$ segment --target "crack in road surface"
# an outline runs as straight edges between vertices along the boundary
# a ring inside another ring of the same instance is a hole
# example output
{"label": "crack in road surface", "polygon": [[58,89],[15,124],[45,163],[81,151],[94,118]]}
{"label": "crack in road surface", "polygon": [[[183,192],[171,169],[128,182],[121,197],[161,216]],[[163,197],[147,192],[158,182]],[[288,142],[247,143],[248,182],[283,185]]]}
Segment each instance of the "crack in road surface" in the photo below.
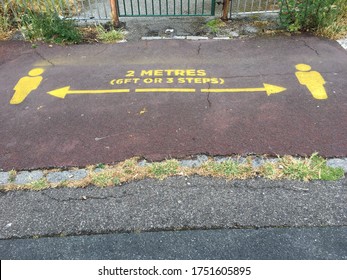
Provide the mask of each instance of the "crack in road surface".
{"label": "crack in road surface", "polygon": [[50,64],[54,67],[56,65],[54,63],[45,57],[40,53],[39,52],[39,51],[35,49],[35,54],[36,54],[42,59]]}
{"label": "crack in road surface", "polygon": [[123,198],[128,197],[135,196],[132,194],[126,194],[118,196],[114,196],[110,195],[106,196],[102,196],[100,197],[96,196],[82,195],[82,196],[78,198],[74,198],[60,199],[52,196],[44,192],[43,191],[42,195],[54,201],[59,202],[70,202],[77,201],[96,200],[102,200],[115,199],[117,203],[122,201],[118,201]]}

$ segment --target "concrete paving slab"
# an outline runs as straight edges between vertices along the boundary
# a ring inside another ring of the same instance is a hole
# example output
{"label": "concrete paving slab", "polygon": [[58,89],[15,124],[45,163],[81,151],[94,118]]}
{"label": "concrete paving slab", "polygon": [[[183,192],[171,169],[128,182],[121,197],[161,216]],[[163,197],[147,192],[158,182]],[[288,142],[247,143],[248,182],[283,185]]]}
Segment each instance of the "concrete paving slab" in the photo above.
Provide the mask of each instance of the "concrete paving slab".
{"label": "concrete paving slab", "polygon": [[[172,157],[179,158],[200,154],[212,155],[253,154],[276,154],[309,155],[316,151],[327,157],[345,157],[347,153],[347,132],[342,124],[347,123],[346,94],[347,53],[337,42],[306,36],[283,37],[225,40],[186,41],[182,40],[163,40],[111,45],[54,46],[40,45],[35,49],[21,42],[17,45],[2,43],[0,48],[7,50],[1,56],[0,82],[2,93],[0,97],[1,111],[0,166],[3,170],[63,166],[84,166],[91,164],[116,162],[135,156],[141,156],[149,160],[158,160]],[[324,79],[328,99],[322,100],[315,99],[306,85],[301,85],[296,76],[296,65],[307,64]],[[37,68],[44,69],[39,87],[31,92],[21,104],[9,104],[13,97],[15,87],[21,78],[30,77],[30,71]],[[287,89],[279,93],[267,95],[264,83]],[[241,88],[241,92],[227,91]],[[211,89],[223,91],[211,93]]]}

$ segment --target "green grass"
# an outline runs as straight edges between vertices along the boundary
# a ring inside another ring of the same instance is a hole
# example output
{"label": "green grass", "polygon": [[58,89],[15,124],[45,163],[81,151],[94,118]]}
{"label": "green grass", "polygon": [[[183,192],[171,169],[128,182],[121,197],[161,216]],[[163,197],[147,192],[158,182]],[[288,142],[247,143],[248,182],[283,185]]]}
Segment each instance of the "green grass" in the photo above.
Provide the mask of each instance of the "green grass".
{"label": "green grass", "polygon": [[339,39],[345,37],[347,34],[347,0],[336,0],[334,4],[335,8],[331,8],[331,13],[324,13],[324,20],[322,24],[317,28],[316,34],[318,35],[327,37],[333,39]]}
{"label": "green grass", "polygon": [[154,178],[163,179],[169,176],[172,176],[177,175],[177,172],[180,166],[178,161],[176,160],[165,160],[167,161],[156,163],[154,163],[150,164],[149,168],[149,172]]}
{"label": "green grass", "polygon": [[9,34],[12,28],[11,24],[10,19],[7,15],[1,15],[0,13],[0,40],[4,40],[8,38],[9,36]]}
{"label": "green grass", "polygon": [[99,187],[104,187],[112,185],[113,176],[112,175],[105,172],[106,173],[102,172],[104,173],[96,174],[93,176],[92,177],[91,183]]}
{"label": "green grass", "polygon": [[14,183],[17,173],[16,171],[12,169],[13,170],[9,171],[9,176],[8,181],[12,183],[13,181]]}
{"label": "green grass", "polygon": [[[144,166],[138,164],[140,158],[133,158],[114,165],[104,165],[103,171],[96,173],[94,171],[96,166],[102,167],[102,165],[90,166],[86,168],[89,172],[88,176],[78,181],[67,180],[58,184],[48,183],[45,178],[39,180],[30,184],[22,185],[18,185],[14,184],[16,173],[15,169],[9,172],[9,183],[1,189],[5,190],[26,189],[39,190],[51,187],[84,187],[90,185],[94,185],[100,187],[104,187],[120,185],[124,183],[147,178],[164,179],[171,176],[192,176],[196,175],[220,178],[224,178],[228,180],[242,179],[249,179],[261,177],[266,179],[275,180],[282,180],[286,179],[303,181],[320,180],[334,181],[342,179],[345,175],[343,169],[327,166],[327,160],[315,153],[309,157],[303,158],[297,158],[289,156],[278,157],[276,161],[267,161],[264,157],[265,163],[258,167],[252,166],[253,160],[251,156],[241,161],[239,157],[220,162],[215,161],[211,158],[198,167],[185,167],[181,166],[180,162],[174,159],[167,160],[160,162],[149,163]],[[46,171],[46,175],[52,171]]]}
{"label": "green grass", "polygon": [[206,25],[210,30],[213,33],[217,33],[221,28],[226,26],[226,23],[224,22],[220,19],[214,19],[206,23]]}
{"label": "green grass", "polygon": [[106,165],[102,163],[100,163],[96,165],[95,168],[104,169],[105,169]]}
{"label": "green grass", "polygon": [[297,159],[292,157],[286,156],[280,159],[273,167],[273,171],[270,171],[270,164],[266,165],[267,171],[265,178],[276,179],[276,176],[280,178],[284,178],[292,180],[308,181],[313,180],[322,180],[333,181],[341,179],[344,175],[344,172],[342,168],[336,168],[327,166],[327,160],[315,153],[311,157],[302,159]]}
{"label": "green grass", "polygon": [[124,31],[120,29],[121,30],[117,30],[112,27],[108,30],[104,27],[102,25],[98,25],[96,26],[97,34],[97,39],[102,42],[107,43],[112,43],[124,40],[125,38]]}
{"label": "green grass", "polygon": [[221,162],[209,161],[202,166],[202,170],[201,174],[204,174],[206,171],[206,175],[211,176],[220,176],[231,179],[236,177],[237,178],[250,177],[252,174],[252,168],[250,164],[248,162],[244,163],[240,163],[239,161],[235,160],[228,160]]}
{"label": "green grass", "polygon": [[45,189],[49,187],[49,184],[45,178],[42,178],[34,182],[30,183],[31,188],[34,190],[40,190]]}

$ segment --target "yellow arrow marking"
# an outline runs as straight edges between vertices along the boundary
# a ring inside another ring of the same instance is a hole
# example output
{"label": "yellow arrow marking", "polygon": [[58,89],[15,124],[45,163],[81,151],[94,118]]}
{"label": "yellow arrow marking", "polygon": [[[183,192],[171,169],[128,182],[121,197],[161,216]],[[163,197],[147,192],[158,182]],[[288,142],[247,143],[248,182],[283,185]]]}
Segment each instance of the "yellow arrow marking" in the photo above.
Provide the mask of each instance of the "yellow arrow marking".
{"label": "yellow arrow marking", "polygon": [[197,91],[195,89],[185,88],[151,88],[145,89],[141,88],[139,89],[135,89],[135,92],[193,92]]}
{"label": "yellow arrow marking", "polygon": [[61,98],[66,98],[64,97],[68,94],[98,94],[117,93],[128,93],[131,91],[128,89],[121,89],[101,90],[70,90],[70,86],[68,86],[66,87],[60,88],[52,91],[46,92],[49,94],[56,97]]}
{"label": "yellow arrow marking", "polygon": [[286,88],[278,86],[267,84],[263,83],[264,87],[262,88],[235,88],[215,89],[201,89],[201,92],[219,93],[223,93],[242,92],[266,92],[268,96],[269,95],[274,94],[282,92],[286,90]]}
{"label": "yellow arrow marking", "polygon": [[[264,83],[264,88],[237,88],[215,89],[201,89],[201,92],[223,93],[238,92],[265,92],[269,95],[278,93],[286,90],[286,88],[281,87]],[[121,89],[99,90],[70,90],[70,86],[65,87],[61,88],[51,91],[47,92],[49,94],[56,97],[61,98],[65,98],[67,94],[96,94],[119,93],[128,93],[131,91],[128,89]],[[189,92],[193,93],[196,92],[196,89],[188,88],[142,88],[138,89],[135,89],[135,92]]]}

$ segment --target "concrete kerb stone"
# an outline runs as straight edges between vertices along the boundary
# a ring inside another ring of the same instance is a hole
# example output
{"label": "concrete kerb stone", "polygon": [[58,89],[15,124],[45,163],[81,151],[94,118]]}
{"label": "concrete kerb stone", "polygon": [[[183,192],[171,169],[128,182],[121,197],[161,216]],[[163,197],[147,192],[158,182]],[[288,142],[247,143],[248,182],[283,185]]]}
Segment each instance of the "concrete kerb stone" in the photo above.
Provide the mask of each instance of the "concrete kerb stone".
{"label": "concrete kerb stone", "polygon": [[184,40],[184,39],[196,41],[201,40],[208,40],[209,38],[205,36],[175,36],[171,37],[153,36],[145,36],[140,38],[142,39],[140,40]]}
{"label": "concrete kerb stone", "polygon": [[[44,178],[50,183],[60,183],[66,181],[75,181],[85,179],[88,175],[88,171],[85,169],[79,169],[75,170],[59,171],[49,172],[46,176],[43,171],[39,170],[29,171],[22,171],[18,172],[14,179],[13,183],[19,185],[29,184]],[[180,166],[194,168],[199,167],[210,159],[207,155],[199,155],[191,159],[186,159],[178,160],[180,165]],[[327,165],[336,168],[342,168],[346,174],[347,172],[347,158],[334,158],[330,159],[327,159]],[[277,158],[269,158],[258,156],[254,156],[252,159],[252,165],[255,169],[267,163],[274,163],[280,160]],[[221,163],[228,161],[234,161],[241,164],[247,161],[247,157],[230,157],[216,156],[211,158],[216,162]],[[0,172],[0,185],[5,185],[10,183],[10,172]],[[144,167],[151,164],[151,163],[145,160],[138,161],[138,166]],[[97,168],[92,172],[101,172],[103,168]]]}
{"label": "concrete kerb stone", "polygon": [[0,172],[0,185],[3,185],[8,183],[9,179],[10,175],[9,177],[9,172]]}
{"label": "concrete kerb stone", "polygon": [[337,41],[343,48],[347,50],[347,37],[344,38],[339,40],[337,40]]}
{"label": "concrete kerb stone", "polygon": [[199,167],[205,162],[209,159],[208,158],[206,155],[199,155],[195,158],[197,159],[181,160],[179,161],[181,166],[184,167]]}
{"label": "concrete kerb stone", "polygon": [[76,180],[81,180],[85,178],[88,174],[86,170],[84,169],[77,169],[79,170],[63,171],[53,172],[48,174],[47,177],[48,182],[53,183],[58,183],[63,181]]}
{"label": "concrete kerb stone", "polygon": [[346,174],[347,172],[347,158],[337,158],[333,159],[328,159],[327,161],[327,165],[331,167],[338,168],[339,168],[339,167],[343,169]]}
{"label": "concrete kerb stone", "polygon": [[44,177],[44,173],[40,170],[37,170],[33,171],[22,171],[18,172],[14,181],[15,184],[22,185],[31,183],[39,180],[43,178]]}

